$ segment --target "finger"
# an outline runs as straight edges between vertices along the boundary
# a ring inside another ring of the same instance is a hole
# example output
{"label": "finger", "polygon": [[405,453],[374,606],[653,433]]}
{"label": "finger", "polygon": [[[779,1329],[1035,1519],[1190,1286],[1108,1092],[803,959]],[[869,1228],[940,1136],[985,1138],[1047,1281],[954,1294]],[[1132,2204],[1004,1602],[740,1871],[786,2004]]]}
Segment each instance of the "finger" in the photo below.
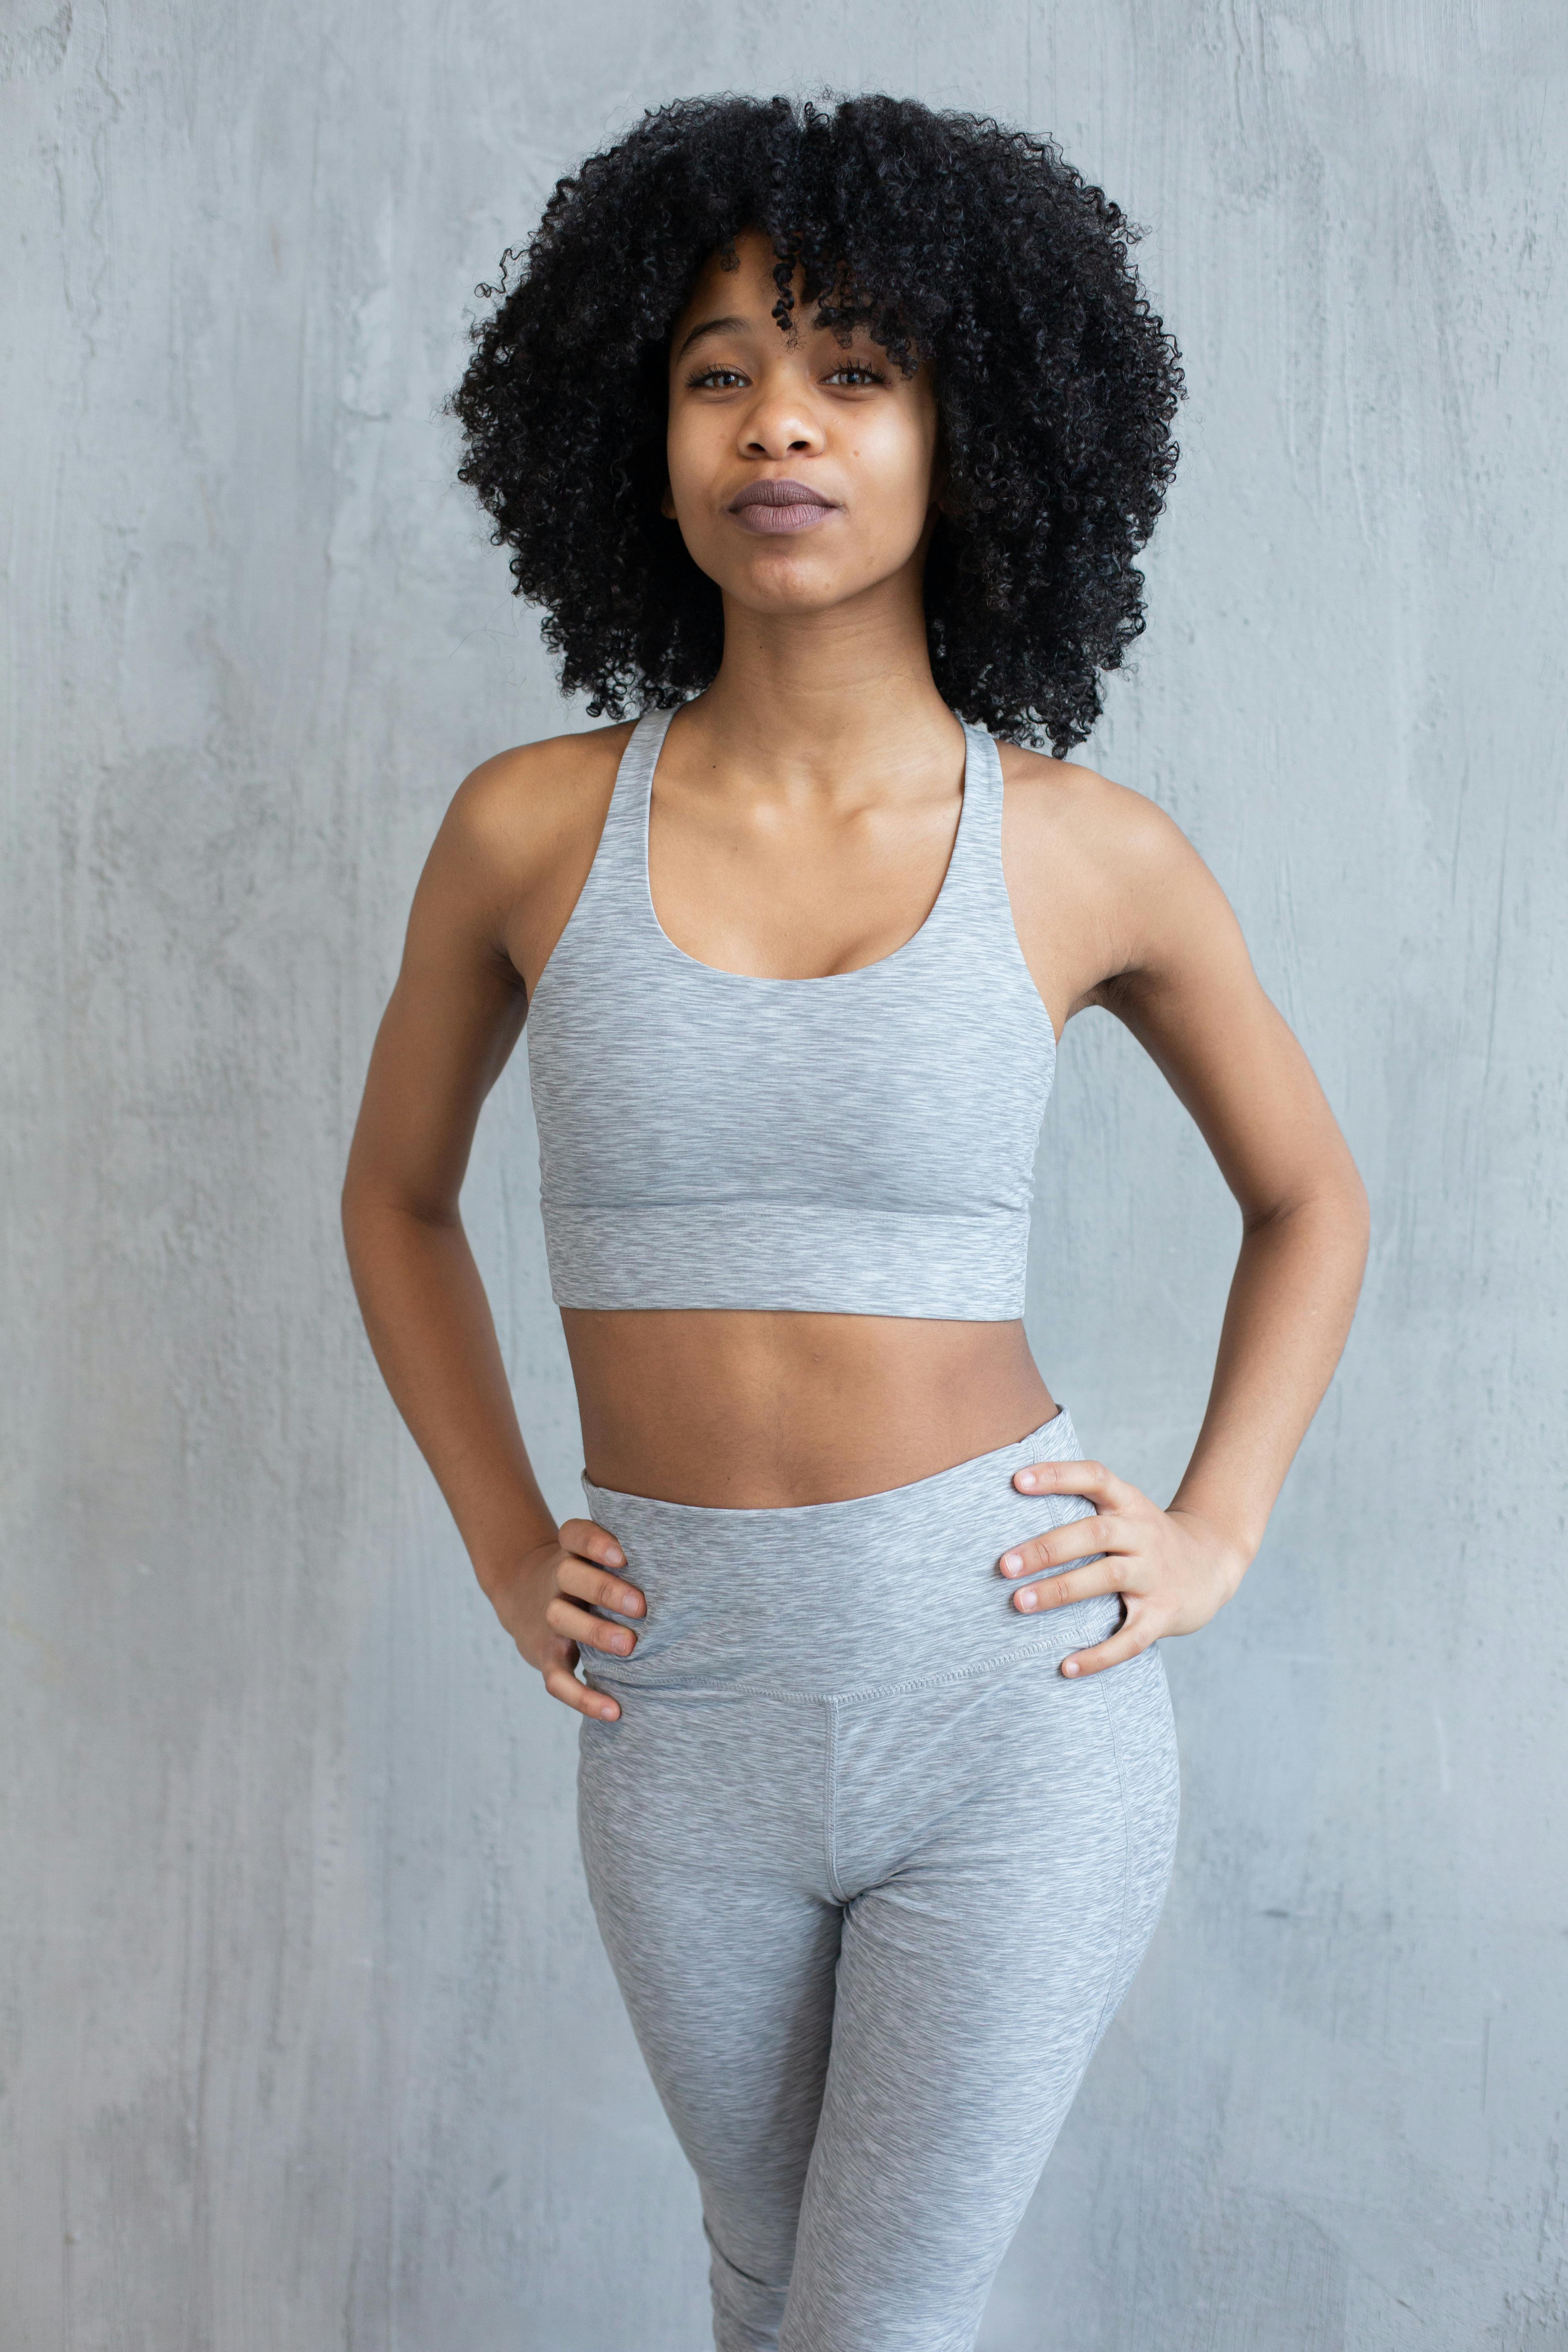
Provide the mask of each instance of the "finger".
{"label": "finger", "polygon": [[613,1536],[592,1521],[581,1518],[572,1518],[563,1524],[558,1531],[558,1540],[563,1549],[610,1570],[622,1569],[626,1565],[624,1550]]}
{"label": "finger", "polygon": [[997,1562],[1003,1575],[1016,1577],[1058,1568],[1074,1559],[1084,1559],[1106,1550],[1117,1550],[1125,1542],[1125,1531],[1108,1517],[1096,1514],[1073,1520],[1010,1549]]}
{"label": "finger", "polygon": [[1117,1508],[1133,1490],[1101,1464],[1092,1462],[1047,1462],[1024,1466],[1014,1475],[1013,1484],[1018,1490],[1033,1494],[1056,1494],[1080,1496],[1107,1507]]}
{"label": "finger", "polygon": [[616,1720],[620,1712],[618,1705],[606,1695],[588,1688],[564,1665],[546,1668],[543,1677],[546,1689],[552,1696],[581,1714],[606,1721]]}
{"label": "finger", "polygon": [[1130,1613],[1119,1631],[1107,1640],[1063,1659],[1059,1670],[1064,1675],[1073,1678],[1087,1677],[1129,1660],[1149,1648],[1156,1637],[1156,1630],[1143,1612]]}
{"label": "finger", "polygon": [[1122,1567],[1105,1557],[1079,1568],[1026,1584],[1011,1596],[1013,1604],[1021,1613],[1033,1613],[1058,1608],[1077,1601],[1124,1591]]}
{"label": "finger", "polygon": [[646,1600],[640,1591],[574,1555],[568,1553],[563,1559],[557,1573],[557,1591],[568,1593],[596,1607],[612,1610],[623,1615],[640,1616],[646,1612]]}
{"label": "finger", "polygon": [[630,1630],[606,1619],[598,1618],[559,1593],[552,1598],[545,1609],[545,1622],[552,1632],[583,1647],[590,1647],[605,1654],[624,1656],[629,1654],[637,1638]]}

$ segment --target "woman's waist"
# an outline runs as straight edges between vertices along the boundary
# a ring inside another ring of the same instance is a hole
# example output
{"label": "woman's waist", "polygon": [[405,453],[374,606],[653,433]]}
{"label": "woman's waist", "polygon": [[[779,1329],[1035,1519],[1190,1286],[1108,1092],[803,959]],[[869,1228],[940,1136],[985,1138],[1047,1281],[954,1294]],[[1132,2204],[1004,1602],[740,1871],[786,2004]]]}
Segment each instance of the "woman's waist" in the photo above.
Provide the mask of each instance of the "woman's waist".
{"label": "woman's waist", "polygon": [[1031,1356],[1022,1324],[762,1311],[566,1311],[563,1315],[576,1384],[588,1477],[606,1490],[710,1508],[776,1509],[847,1500],[902,1487],[988,1453],[1049,1421],[1057,1410]]}
{"label": "woman's waist", "polygon": [[674,1502],[582,1482],[590,1517],[615,1535],[626,1557],[626,1576],[646,1594],[647,1616],[630,1622],[637,1643],[627,1659],[584,1652],[589,1680],[614,1689],[735,1688],[840,1696],[963,1676],[1029,1652],[1065,1653],[1109,1633],[1121,1614],[1114,1596],[1029,1616],[1012,1606],[1018,1581],[1000,1575],[1000,1556],[1011,1546],[1089,1511],[1081,1496],[1024,1495],[1012,1483],[1016,1471],[1033,1462],[1080,1458],[1070,1417],[1061,1411],[1021,1437],[916,1480],[838,1500],[773,1507],[728,1507]]}

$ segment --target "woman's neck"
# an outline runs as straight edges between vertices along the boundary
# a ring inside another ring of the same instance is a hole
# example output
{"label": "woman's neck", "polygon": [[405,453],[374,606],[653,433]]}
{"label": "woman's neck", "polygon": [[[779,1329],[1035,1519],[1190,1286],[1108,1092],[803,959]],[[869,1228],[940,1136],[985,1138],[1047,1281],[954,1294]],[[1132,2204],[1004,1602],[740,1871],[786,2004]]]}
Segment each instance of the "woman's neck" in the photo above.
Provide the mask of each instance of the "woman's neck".
{"label": "woman's neck", "polygon": [[885,583],[879,592],[821,614],[779,615],[725,605],[725,650],[718,675],[681,723],[690,755],[708,758],[729,772],[826,783],[851,774],[912,774],[952,759],[959,730],[932,677],[922,604],[900,583]]}

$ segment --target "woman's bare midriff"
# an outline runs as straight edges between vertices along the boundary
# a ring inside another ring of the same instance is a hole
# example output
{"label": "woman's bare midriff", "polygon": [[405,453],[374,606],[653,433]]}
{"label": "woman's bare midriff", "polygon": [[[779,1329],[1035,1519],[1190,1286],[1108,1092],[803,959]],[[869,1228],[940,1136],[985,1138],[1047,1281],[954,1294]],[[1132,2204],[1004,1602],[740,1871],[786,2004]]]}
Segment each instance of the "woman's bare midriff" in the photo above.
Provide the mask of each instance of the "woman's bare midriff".
{"label": "woman's bare midriff", "polygon": [[1036,1367],[1021,1322],[982,1323],[863,1316],[748,1311],[565,1311],[563,1318],[576,1383],[588,1478],[604,1488],[692,1505],[736,1508],[773,1508],[847,1499],[904,1486],[1024,1437],[1053,1416],[1057,1409]]}

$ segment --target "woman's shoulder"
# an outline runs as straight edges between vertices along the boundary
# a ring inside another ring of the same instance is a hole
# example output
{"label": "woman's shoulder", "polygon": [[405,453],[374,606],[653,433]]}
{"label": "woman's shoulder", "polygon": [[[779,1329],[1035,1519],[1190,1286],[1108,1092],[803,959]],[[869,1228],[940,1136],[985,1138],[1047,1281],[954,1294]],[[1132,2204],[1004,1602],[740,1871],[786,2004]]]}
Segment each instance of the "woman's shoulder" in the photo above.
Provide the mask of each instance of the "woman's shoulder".
{"label": "woman's shoulder", "polygon": [[501,950],[531,990],[566,920],[593,862],[630,728],[627,722],[509,748],[483,761],[464,779],[452,798],[430,854],[416,898],[416,911],[452,936]]}
{"label": "woman's shoulder", "polygon": [[1203,860],[1175,822],[1151,798],[1079,762],[1058,760],[1004,746],[1005,873],[1020,938],[1032,967],[1047,974],[1068,1008],[1106,1000],[1098,992],[1121,974],[1166,972],[1232,951],[1238,940],[1234,916]]}
{"label": "woman's shoulder", "polygon": [[614,788],[616,772],[634,722],[624,722],[510,747],[484,761],[466,776],[453,796],[443,828],[457,847],[477,856],[490,873],[511,875],[519,883],[536,879],[584,842],[596,843]]}
{"label": "woman's shoulder", "polygon": [[1149,796],[1076,761],[1058,759],[1014,744],[1000,747],[1005,785],[1009,862],[1026,873],[1037,867],[1100,887],[1129,887],[1170,877],[1195,859],[1195,853],[1176,823]]}

